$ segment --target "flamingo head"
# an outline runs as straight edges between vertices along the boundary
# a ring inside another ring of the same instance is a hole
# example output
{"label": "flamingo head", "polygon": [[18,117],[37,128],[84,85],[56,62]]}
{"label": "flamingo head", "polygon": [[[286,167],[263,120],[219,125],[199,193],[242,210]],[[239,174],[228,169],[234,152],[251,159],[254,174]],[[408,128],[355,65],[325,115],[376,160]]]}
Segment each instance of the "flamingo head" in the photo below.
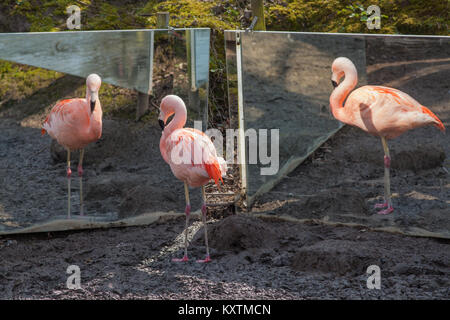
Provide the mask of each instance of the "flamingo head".
{"label": "flamingo head", "polygon": [[168,118],[174,114],[178,109],[183,109],[184,107],[184,111],[186,114],[186,108],[184,103],[182,99],[179,97],[175,95],[167,95],[161,100],[160,109],[160,113],[158,118],[159,126],[160,124],[162,131],[165,128]]}
{"label": "flamingo head", "polygon": [[98,94],[101,84],[101,77],[96,74],[90,74],[87,78],[86,80],[87,90],[89,94],[90,98],[90,104],[91,112],[93,112],[95,107],[96,102],[98,99]]}
{"label": "flamingo head", "polygon": [[334,60],[334,61],[332,65],[332,74],[331,81],[334,88],[336,88],[339,84],[342,78],[347,74],[352,73],[357,74],[356,68],[351,60],[345,57],[339,57]]}

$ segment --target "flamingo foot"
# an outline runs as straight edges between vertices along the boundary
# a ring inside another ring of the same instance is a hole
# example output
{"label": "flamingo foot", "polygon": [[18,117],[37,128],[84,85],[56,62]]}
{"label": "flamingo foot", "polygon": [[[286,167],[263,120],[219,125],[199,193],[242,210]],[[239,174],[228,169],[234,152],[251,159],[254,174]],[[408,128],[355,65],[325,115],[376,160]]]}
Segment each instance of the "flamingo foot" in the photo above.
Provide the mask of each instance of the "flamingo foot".
{"label": "flamingo foot", "polygon": [[376,209],[383,208],[387,208],[388,206],[388,202],[383,202],[385,203],[379,203],[374,205],[375,210]]}
{"label": "flamingo foot", "polygon": [[180,259],[181,258],[174,258],[173,257],[172,262],[187,262],[189,260],[187,255],[184,255],[186,256],[182,256],[184,257]]}
{"label": "flamingo foot", "polygon": [[198,263],[207,263],[212,261],[209,255],[208,255],[204,258],[206,259],[202,259],[195,261]]}
{"label": "flamingo foot", "polygon": [[387,209],[379,211],[378,214],[383,215],[389,214],[394,211],[394,208],[392,206],[388,206]]}

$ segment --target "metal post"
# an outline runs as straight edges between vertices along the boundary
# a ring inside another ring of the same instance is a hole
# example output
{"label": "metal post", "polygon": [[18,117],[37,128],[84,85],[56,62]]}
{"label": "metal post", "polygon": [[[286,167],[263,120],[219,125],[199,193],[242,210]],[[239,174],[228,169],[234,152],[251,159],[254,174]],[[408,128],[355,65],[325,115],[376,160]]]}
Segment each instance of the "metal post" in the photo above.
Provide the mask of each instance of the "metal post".
{"label": "metal post", "polygon": [[157,15],[157,28],[160,29],[167,29],[169,25],[169,12],[158,12]]}
{"label": "metal post", "polygon": [[253,16],[255,16],[258,18],[256,24],[253,29],[253,30],[258,31],[265,31],[266,29],[264,15],[264,0],[251,0],[251,9],[253,13]]}

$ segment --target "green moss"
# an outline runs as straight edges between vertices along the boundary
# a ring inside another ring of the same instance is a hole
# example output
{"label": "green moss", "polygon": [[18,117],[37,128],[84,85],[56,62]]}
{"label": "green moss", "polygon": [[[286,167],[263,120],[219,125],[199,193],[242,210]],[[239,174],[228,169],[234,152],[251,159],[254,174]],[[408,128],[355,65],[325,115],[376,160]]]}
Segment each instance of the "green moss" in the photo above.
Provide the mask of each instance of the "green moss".
{"label": "green moss", "polygon": [[107,30],[130,29],[141,28],[146,27],[146,18],[135,14],[136,8],[129,5],[122,6],[112,5],[103,0],[96,2],[85,11],[86,15],[82,20],[83,30]]}
{"label": "green moss", "polygon": [[154,1],[149,1],[146,6],[139,11],[139,14],[144,14],[151,15],[147,20],[149,26],[156,27],[156,12],[169,12],[171,17],[170,24],[173,27],[179,28],[186,27],[209,27],[216,30],[222,31],[226,29],[234,29],[239,25],[238,21],[239,11],[233,9],[228,7],[225,11],[223,15],[216,15],[212,12],[212,8],[224,1],[211,1],[211,2],[187,0],[169,0],[164,2]]}
{"label": "green moss", "polygon": [[[226,107],[226,80],[223,30],[248,27],[249,21],[242,18],[245,9],[250,9],[250,1],[214,0],[209,1],[199,0],[139,0],[122,2],[118,1],[93,0],[4,0],[0,6],[1,12],[7,12],[11,19],[21,19],[28,23],[30,31],[58,31],[67,30],[66,23],[67,16],[66,9],[69,5],[76,4],[81,8],[81,18],[82,30],[95,30],[156,28],[156,12],[166,11],[170,13],[170,26],[175,27],[207,27],[212,28],[210,66],[210,103],[212,115],[227,113],[219,110]],[[342,0],[265,0],[265,16],[267,30],[311,31],[316,32],[331,32],[425,34],[449,35],[448,0],[362,0],[358,1]],[[7,100],[19,100],[30,96],[38,90],[42,89],[63,75],[56,72],[0,61],[0,109]],[[102,101],[106,114],[133,119],[137,99],[134,91],[104,84],[101,90]],[[361,17],[369,5],[379,5],[382,14],[381,29],[369,30]],[[72,90],[72,96],[84,96],[83,87]]]}
{"label": "green moss", "polygon": [[[314,1],[302,0],[287,1],[284,5],[277,4],[266,7],[266,23],[268,30],[280,30],[326,32],[382,33],[387,34],[397,33],[412,34],[430,34],[449,35],[448,1],[436,0],[423,1],[419,0],[402,0],[398,1],[388,0],[367,0],[355,1],[333,0],[318,0]],[[371,5],[379,5],[382,17],[380,29],[369,30],[366,26],[366,22],[361,20],[361,14]]]}

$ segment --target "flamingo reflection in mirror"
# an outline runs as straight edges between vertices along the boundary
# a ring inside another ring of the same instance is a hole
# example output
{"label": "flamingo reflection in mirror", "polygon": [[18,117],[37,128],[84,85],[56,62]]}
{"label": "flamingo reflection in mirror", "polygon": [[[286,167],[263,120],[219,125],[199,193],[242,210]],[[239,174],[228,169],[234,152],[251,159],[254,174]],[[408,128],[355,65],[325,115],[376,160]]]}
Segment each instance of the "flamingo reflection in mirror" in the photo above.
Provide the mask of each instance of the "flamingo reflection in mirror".
{"label": "flamingo reflection in mirror", "polygon": [[62,146],[67,150],[67,171],[68,193],[68,200],[67,217],[71,218],[71,168],[70,159],[71,151],[80,150],[80,156],[78,164],[78,173],[80,181],[80,215],[84,216],[82,182],[84,149],[88,144],[96,141],[101,137],[102,131],[102,110],[98,95],[101,84],[101,78],[96,74],[90,74],[86,80],[86,98],[80,98],[61,100],[54,106],[42,125],[42,134],[43,136],[46,132]]}
{"label": "flamingo reflection in mirror", "polygon": [[330,97],[330,105],[333,116],[338,120],[347,124],[358,127],[370,134],[381,138],[384,151],[384,165],[385,169],[384,182],[384,202],[374,206],[379,209],[378,214],[390,214],[393,210],[390,188],[390,166],[391,160],[386,140],[395,138],[409,130],[428,125],[433,125],[444,132],[445,128],[442,122],[434,113],[407,94],[397,89],[381,86],[367,85],[354,90],[358,80],[356,67],[349,58],[339,57],[332,63],[332,82],[334,89]]}
{"label": "flamingo reflection in mirror", "polygon": [[[160,141],[160,148],[161,154],[166,163],[168,163],[175,177],[184,182],[185,197],[186,203],[185,211],[186,217],[184,249],[184,256],[180,259],[173,259],[173,261],[180,262],[184,262],[188,261],[187,248],[187,236],[190,212],[191,208],[189,197],[189,187],[201,187],[202,198],[203,202],[201,210],[204,229],[206,251],[206,255],[205,259],[196,261],[202,263],[211,261],[209,251],[206,220],[206,198],[204,185],[212,179],[219,188],[219,180],[223,182],[222,177],[226,174],[227,168],[225,160],[221,157],[217,156],[215,147],[210,138],[204,133],[198,130],[191,128],[184,128],[187,118],[187,112],[186,107],[182,99],[175,95],[168,95],[162,99],[160,106],[159,123],[163,131]],[[167,123],[168,117],[174,115],[171,121]]]}

